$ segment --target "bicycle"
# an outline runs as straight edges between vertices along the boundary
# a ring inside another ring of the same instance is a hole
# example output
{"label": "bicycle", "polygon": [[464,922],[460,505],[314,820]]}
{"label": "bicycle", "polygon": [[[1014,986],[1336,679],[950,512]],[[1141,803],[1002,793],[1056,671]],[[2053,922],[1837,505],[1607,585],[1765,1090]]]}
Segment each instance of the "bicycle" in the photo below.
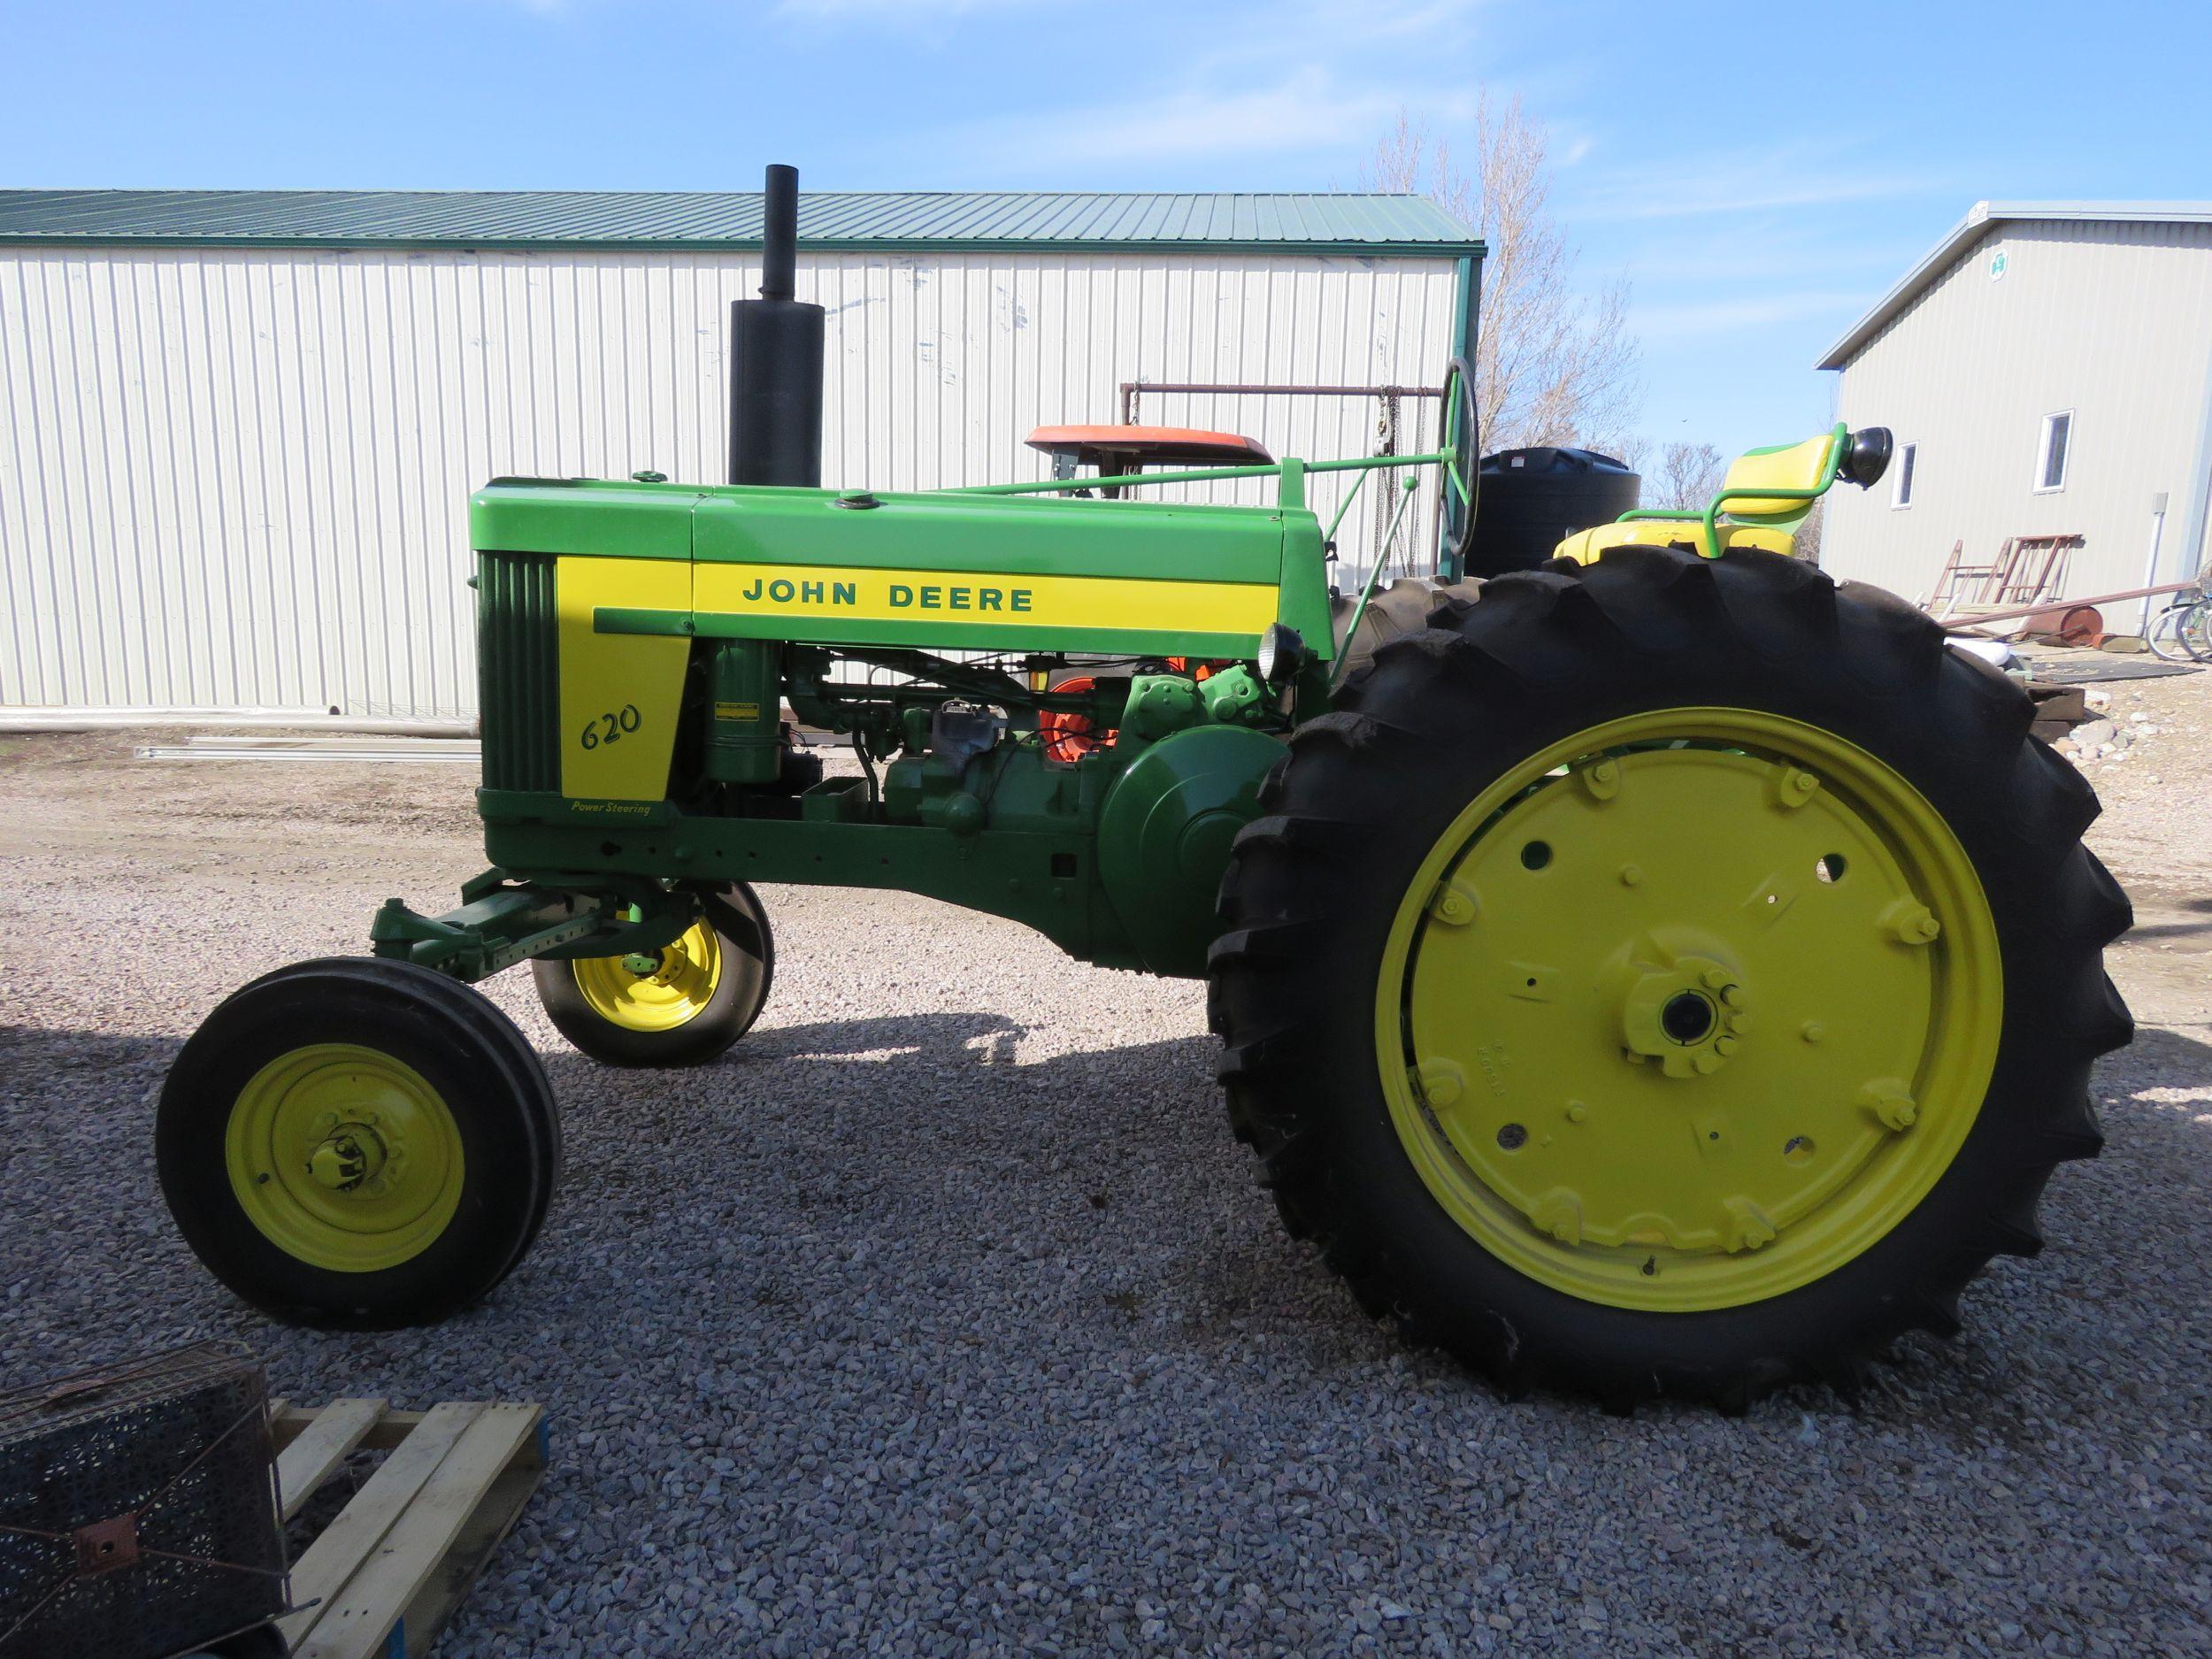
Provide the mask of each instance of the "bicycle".
{"label": "bicycle", "polygon": [[2171,662],[2212,663],[2212,596],[2200,580],[2198,585],[2174,593],[2166,607],[2153,618],[2145,635],[2150,649],[2160,657]]}

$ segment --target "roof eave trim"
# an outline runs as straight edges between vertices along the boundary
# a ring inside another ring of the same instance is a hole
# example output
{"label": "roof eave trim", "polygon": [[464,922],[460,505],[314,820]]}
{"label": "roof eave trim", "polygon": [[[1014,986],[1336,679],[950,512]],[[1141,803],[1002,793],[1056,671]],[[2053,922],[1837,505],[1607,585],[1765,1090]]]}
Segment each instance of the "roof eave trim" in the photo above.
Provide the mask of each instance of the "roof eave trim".
{"label": "roof eave trim", "polygon": [[[321,250],[335,251],[425,250],[706,252],[753,251],[763,246],[759,238],[457,237],[372,237],[65,233],[0,233],[0,247],[97,247]],[[1228,253],[1449,259],[1487,257],[1481,240],[1431,242],[1154,239],[876,237],[872,238],[801,238],[801,251],[849,252],[985,252],[1209,254]]]}
{"label": "roof eave trim", "polygon": [[1926,282],[1983,229],[1992,218],[1992,204],[1985,200],[1976,203],[1957,224],[1825,352],[1815,366],[1818,371],[1843,369],[1866,342],[1904,307]]}

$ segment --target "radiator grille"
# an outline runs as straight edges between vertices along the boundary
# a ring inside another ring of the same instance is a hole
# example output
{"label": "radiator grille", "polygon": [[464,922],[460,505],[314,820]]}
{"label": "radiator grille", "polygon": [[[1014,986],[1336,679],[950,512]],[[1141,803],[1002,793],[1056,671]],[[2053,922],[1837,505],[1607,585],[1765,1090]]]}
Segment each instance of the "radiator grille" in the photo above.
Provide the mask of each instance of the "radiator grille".
{"label": "radiator grille", "polygon": [[488,790],[557,792],[559,787],[557,676],[557,636],[554,598],[555,561],[550,556],[488,552],[479,555],[479,657],[483,785]]}

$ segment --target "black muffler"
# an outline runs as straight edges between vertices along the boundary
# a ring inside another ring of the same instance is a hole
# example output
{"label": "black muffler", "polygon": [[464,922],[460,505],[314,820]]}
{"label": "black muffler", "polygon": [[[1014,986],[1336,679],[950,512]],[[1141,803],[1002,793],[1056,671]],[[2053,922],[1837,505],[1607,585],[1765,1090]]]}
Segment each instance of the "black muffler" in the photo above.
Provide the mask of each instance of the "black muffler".
{"label": "black muffler", "polygon": [[795,300],[797,173],[791,165],[771,165],[766,170],[764,200],[763,278],[758,298],[732,303],[728,480],[733,484],[820,487],[825,308]]}

